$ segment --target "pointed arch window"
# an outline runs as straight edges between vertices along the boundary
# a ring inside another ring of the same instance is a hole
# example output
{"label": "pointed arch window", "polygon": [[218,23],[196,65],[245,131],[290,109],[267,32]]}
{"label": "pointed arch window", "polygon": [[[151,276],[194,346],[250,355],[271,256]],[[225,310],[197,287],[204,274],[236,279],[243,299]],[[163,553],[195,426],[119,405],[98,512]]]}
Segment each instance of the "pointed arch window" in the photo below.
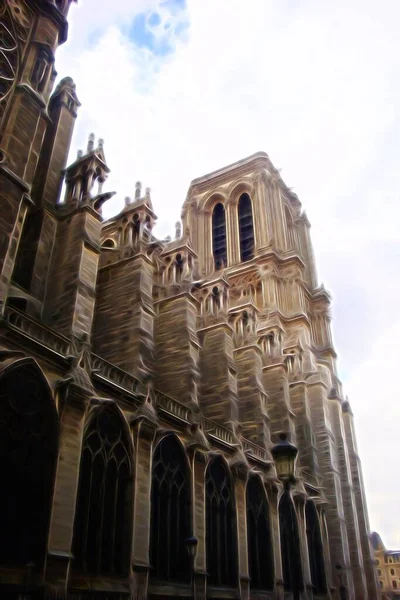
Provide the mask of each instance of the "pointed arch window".
{"label": "pointed arch window", "polygon": [[217,458],[211,462],[206,473],[206,537],[208,584],[221,586],[237,586],[237,541],[234,499],[231,478],[227,468],[222,459]]}
{"label": "pointed arch window", "polygon": [[84,438],[80,469],[80,475],[74,537],[75,566],[82,572],[93,574],[112,574],[124,576],[129,572],[131,528],[132,481],[131,445],[122,417],[115,406],[103,406],[96,413],[89,423]]}
{"label": "pointed arch window", "polygon": [[279,518],[283,576],[285,590],[299,593],[304,588],[303,581],[299,535],[297,518],[293,502],[290,496],[289,492],[285,492],[282,497],[279,504]]}
{"label": "pointed arch window", "polygon": [[316,507],[312,501],[307,501],[305,511],[306,519],[306,528],[311,579],[312,583],[317,594],[322,594],[327,592],[327,586],[321,532]]}
{"label": "pointed arch window", "polygon": [[222,203],[217,203],[213,209],[212,222],[213,252],[215,268],[220,269],[227,265],[227,254],[226,231],[226,219],[224,207]]}
{"label": "pointed arch window", "polygon": [[0,565],[26,565],[31,562],[36,566],[43,565],[46,551],[58,442],[58,419],[52,396],[45,380],[39,369],[33,363],[7,370],[0,380],[0,467],[4,484],[0,496]]}
{"label": "pointed arch window", "polygon": [[156,448],[153,459],[151,506],[151,562],[153,569],[152,574],[156,579],[185,582],[190,580],[191,568],[186,545],[186,541],[190,535],[190,475],[185,455],[179,442],[172,434],[161,440]]}
{"label": "pointed arch window", "polygon": [[254,234],[253,223],[252,204],[249,195],[245,193],[240,197],[238,207],[239,232],[240,246],[240,255],[242,261],[247,261],[253,258],[254,254]]}
{"label": "pointed arch window", "polygon": [[248,483],[246,491],[247,527],[248,556],[249,564],[250,584],[252,589],[272,590],[274,586],[274,569],[269,514],[269,508],[264,489],[258,477],[251,477]]}

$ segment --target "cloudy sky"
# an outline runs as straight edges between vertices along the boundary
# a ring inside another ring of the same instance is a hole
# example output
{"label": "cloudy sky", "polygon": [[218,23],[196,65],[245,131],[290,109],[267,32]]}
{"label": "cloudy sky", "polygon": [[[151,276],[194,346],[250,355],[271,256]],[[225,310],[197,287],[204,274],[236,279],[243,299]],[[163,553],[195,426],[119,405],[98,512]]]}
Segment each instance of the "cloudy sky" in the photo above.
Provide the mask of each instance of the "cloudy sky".
{"label": "cloudy sky", "polygon": [[57,64],[59,76],[73,76],[82,105],[72,146],[72,155],[85,146],[90,131],[105,139],[105,154],[112,171],[105,189],[118,191],[105,216],[110,216],[122,207],[124,196],[133,195],[135,180],[151,187],[154,206],[159,218],[158,235],[172,234],[191,179],[261,150],[266,151],[286,182],[298,194],[313,226],[312,231],[320,279],[333,294],[334,337],[339,356],[339,370],[354,411],[368,499],[371,527],[379,532],[388,547],[400,549],[400,476],[397,453],[400,412],[400,397],[396,382],[400,353],[400,167],[400,35],[400,2],[390,0],[362,0],[198,0],[81,0],[70,9],[70,33],[68,42],[59,50]]}

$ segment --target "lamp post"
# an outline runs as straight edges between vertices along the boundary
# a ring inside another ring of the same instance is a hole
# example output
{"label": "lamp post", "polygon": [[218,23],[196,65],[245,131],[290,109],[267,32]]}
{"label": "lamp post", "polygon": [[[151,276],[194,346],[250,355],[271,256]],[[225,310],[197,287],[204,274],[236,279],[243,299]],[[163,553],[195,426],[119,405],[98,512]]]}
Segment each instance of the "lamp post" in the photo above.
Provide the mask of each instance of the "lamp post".
{"label": "lamp post", "polygon": [[[295,465],[298,453],[297,447],[287,440],[287,433],[280,433],[280,442],[274,446],[271,450],[275,465],[278,478],[282,481],[285,491],[289,490],[291,485],[295,482]],[[293,596],[294,600],[299,600],[300,596],[300,591],[295,584],[293,591]],[[293,586],[294,582],[292,580],[291,585]]]}
{"label": "lamp post", "polygon": [[271,451],[274,460],[278,478],[283,481],[286,489],[288,489],[295,480],[295,465],[298,452],[297,447],[287,440],[287,433],[280,433],[280,442],[273,447]]}
{"label": "lamp post", "polygon": [[197,551],[198,539],[194,536],[188,537],[185,541],[191,563],[191,596],[194,600],[195,596],[195,579],[194,575],[195,559]]}

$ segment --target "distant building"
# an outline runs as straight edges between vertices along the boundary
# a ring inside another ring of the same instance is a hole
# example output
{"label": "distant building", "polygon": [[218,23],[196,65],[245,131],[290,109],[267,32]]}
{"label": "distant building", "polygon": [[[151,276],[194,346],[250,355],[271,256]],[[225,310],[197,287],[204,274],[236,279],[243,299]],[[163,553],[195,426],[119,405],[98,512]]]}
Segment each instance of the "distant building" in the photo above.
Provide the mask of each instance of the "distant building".
{"label": "distant building", "polygon": [[[368,517],[352,414],[338,377],[330,324],[330,296],[317,279],[307,218],[296,195],[287,186],[263,151],[191,182],[174,240],[158,240],[152,232],[156,217],[150,194],[138,182],[120,214],[104,222],[100,206],[113,195],[101,189],[109,171],[102,141],[90,136],[86,151],[65,169],[79,103],[73,81],[65,77],[55,89],[54,51],[66,40],[69,0],[1,0],[0,7],[0,495],[0,598],[8,600],[138,600],[195,599],[376,600],[379,596],[369,535]],[[98,85],[98,102],[102,102],[102,85],[113,85],[111,72]],[[60,203],[63,180],[67,192]]]}
{"label": "distant building", "polygon": [[378,533],[374,532],[371,537],[374,551],[376,569],[379,587],[382,593],[382,600],[394,598],[400,598],[400,550],[396,551],[388,550],[384,545],[381,538]]}

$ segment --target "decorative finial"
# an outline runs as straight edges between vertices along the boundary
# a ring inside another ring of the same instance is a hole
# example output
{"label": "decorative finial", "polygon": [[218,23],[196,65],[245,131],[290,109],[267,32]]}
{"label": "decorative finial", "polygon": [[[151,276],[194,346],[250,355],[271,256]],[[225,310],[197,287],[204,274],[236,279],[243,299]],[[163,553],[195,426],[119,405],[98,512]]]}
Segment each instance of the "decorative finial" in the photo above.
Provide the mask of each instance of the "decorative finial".
{"label": "decorative finial", "polygon": [[181,237],[182,230],[181,228],[181,224],[179,221],[175,223],[175,239],[180,239]]}
{"label": "decorative finial", "polygon": [[125,202],[125,206],[128,206],[131,202],[131,198],[128,196],[126,196],[124,200]]}
{"label": "decorative finial", "polygon": [[95,135],[96,134],[92,133],[89,135],[87,147],[87,152],[89,152],[93,150],[94,149],[94,145]]}
{"label": "decorative finial", "polygon": [[147,200],[150,200],[151,189],[150,187],[146,187],[145,190],[145,195]]}
{"label": "decorative finial", "polygon": [[136,200],[140,199],[141,195],[142,183],[138,181],[135,186],[135,200]]}
{"label": "decorative finial", "polygon": [[83,152],[80,148],[77,152],[77,159],[79,159],[83,156]]}
{"label": "decorative finial", "polygon": [[99,138],[98,141],[98,149],[103,149],[104,145],[104,140],[103,138]]}

